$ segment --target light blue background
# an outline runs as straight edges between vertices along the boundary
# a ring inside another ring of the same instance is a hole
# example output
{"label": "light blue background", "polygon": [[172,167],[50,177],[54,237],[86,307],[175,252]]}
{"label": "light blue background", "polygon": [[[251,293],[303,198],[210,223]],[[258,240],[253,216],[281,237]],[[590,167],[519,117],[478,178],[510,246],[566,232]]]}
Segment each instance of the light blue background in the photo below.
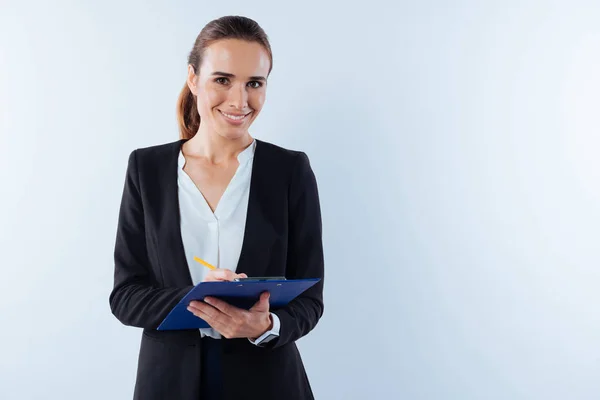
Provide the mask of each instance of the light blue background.
{"label": "light blue background", "polygon": [[200,1],[32,1],[0,2],[0,237],[2,273],[0,286],[0,399],[131,399],[141,330],[123,326],[109,313],[108,298],[112,282],[116,221],[128,155],[132,149],[176,140],[175,102],[186,76],[186,57],[200,29],[212,19],[236,13],[257,19],[270,37],[275,59],[264,110],[250,130],[255,137],[308,153],[320,187],[326,261],[325,314],[315,331],[298,342],[317,399],[598,399],[600,391],[599,301],[600,173],[600,4],[596,1],[501,1],[348,2]]}

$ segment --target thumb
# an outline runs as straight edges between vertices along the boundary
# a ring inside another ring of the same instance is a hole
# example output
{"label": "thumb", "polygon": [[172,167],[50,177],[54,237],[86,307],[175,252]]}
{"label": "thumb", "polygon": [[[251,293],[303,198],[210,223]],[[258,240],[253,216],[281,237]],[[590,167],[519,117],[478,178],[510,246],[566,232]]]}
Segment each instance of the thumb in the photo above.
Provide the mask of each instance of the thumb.
{"label": "thumb", "polygon": [[263,292],[260,296],[259,301],[254,304],[250,311],[265,312],[269,311],[269,305],[270,293],[268,292]]}

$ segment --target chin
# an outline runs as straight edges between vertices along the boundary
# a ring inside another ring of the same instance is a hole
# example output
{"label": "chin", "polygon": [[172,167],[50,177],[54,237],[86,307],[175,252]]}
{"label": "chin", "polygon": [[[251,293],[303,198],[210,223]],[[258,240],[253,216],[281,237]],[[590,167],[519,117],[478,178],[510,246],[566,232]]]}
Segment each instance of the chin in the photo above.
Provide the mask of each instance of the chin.
{"label": "chin", "polygon": [[236,140],[242,138],[249,133],[248,132],[248,131],[241,129],[237,130],[233,129],[225,129],[227,130],[223,130],[218,134],[222,137],[229,140]]}

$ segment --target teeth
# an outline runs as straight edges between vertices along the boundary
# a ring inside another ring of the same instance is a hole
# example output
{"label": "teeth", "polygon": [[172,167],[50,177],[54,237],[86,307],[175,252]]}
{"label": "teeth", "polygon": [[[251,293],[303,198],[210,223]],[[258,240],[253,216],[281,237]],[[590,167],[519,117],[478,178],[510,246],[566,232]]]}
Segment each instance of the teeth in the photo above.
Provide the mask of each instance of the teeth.
{"label": "teeth", "polygon": [[233,119],[234,120],[242,120],[247,115],[239,116],[235,116],[222,112],[222,114],[223,114],[229,118]]}

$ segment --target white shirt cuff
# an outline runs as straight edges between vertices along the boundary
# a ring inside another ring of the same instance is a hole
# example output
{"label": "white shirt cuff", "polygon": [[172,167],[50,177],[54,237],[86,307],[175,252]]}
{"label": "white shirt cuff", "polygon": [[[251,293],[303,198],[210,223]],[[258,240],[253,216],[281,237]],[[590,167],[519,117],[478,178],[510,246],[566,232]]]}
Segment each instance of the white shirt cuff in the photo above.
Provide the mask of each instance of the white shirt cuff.
{"label": "white shirt cuff", "polygon": [[270,313],[271,318],[273,322],[273,327],[262,335],[260,336],[254,341],[249,338],[248,339],[251,343],[256,345],[260,345],[264,338],[265,339],[267,336],[272,335],[279,336],[280,326],[280,321],[277,315],[273,313]]}

